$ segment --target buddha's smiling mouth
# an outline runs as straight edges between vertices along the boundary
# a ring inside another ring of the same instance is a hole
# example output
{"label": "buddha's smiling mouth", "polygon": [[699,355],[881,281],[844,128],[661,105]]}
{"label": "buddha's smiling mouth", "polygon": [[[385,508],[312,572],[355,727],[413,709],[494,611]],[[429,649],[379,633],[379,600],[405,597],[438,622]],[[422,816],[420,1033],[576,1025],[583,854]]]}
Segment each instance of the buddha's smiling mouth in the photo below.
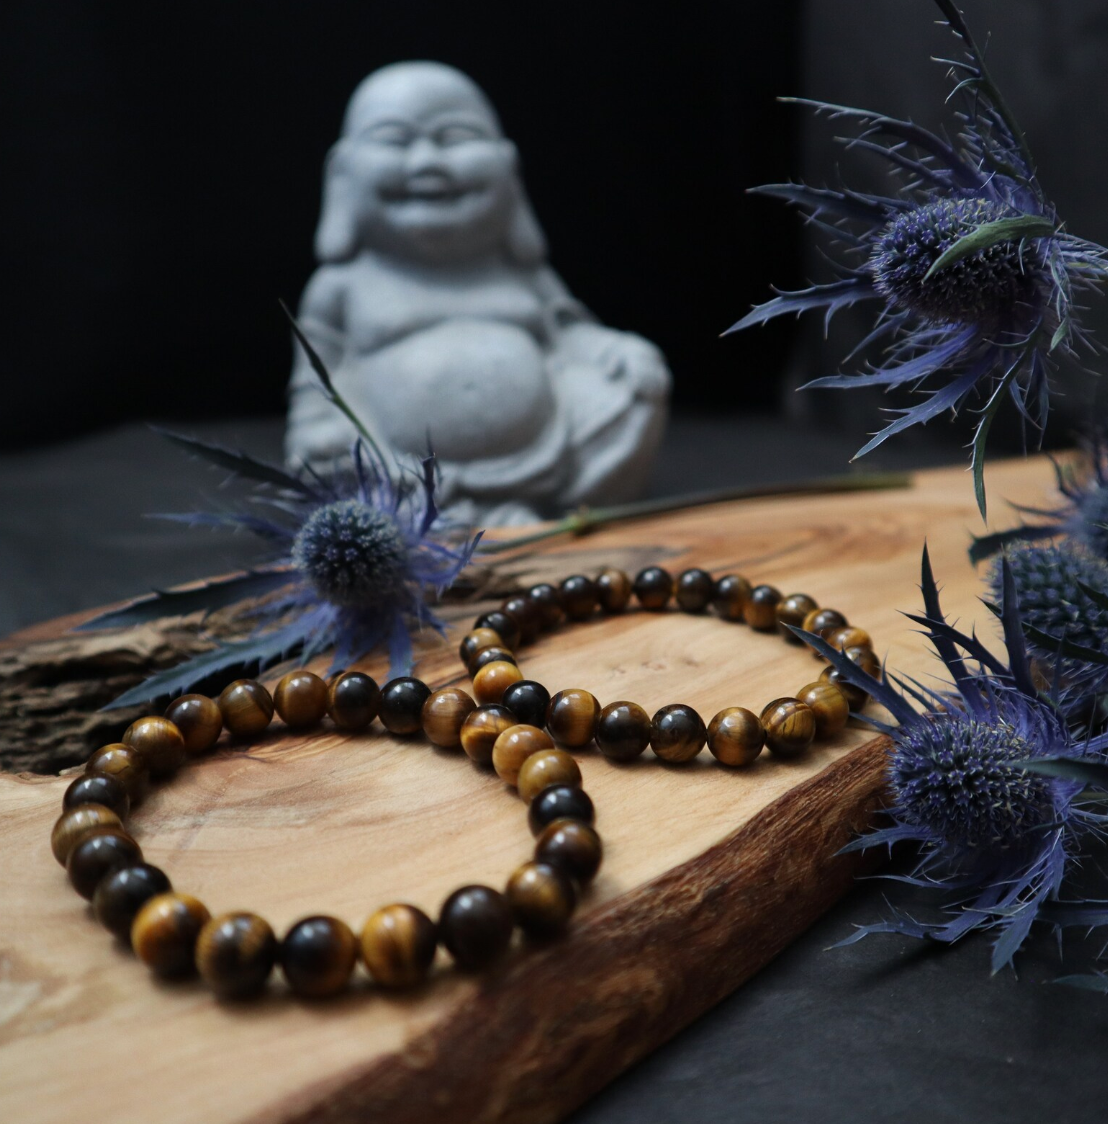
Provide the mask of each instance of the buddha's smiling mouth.
{"label": "buddha's smiling mouth", "polygon": [[479,189],[462,187],[447,177],[437,175],[416,176],[400,185],[383,187],[380,192],[382,198],[387,202],[393,203],[414,202],[436,202],[449,203],[477,193]]}

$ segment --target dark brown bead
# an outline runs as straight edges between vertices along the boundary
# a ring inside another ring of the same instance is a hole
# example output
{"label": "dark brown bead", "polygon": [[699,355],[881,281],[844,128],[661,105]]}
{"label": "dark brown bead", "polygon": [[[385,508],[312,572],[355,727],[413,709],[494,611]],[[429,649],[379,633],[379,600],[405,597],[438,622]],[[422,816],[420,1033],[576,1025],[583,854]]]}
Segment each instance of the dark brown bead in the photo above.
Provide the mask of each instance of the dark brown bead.
{"label": "dark brown bead", "polygon": [[555,867],[546,863],[527,862],[513,872],[507,884],[506,895],[516,923],[529,936],[539,938],[552,936],[566,929],[576,904],[577,893],[572,880]]}
{"label": "dark brown bead", "polygon": [[143,905],[136,916],[131,931],[131,944],[136,956],[159,976],[169,978],[190,974],[195,970],[194,951],[198,935],[210,916],[206,907],[192,895],[170,892],[153,897]]}
{"label": "dark brown bead", "polygon": [[537,638],[541,625],[541,616],[537,607],[526,595],[511,597],[502,603],[501,611],[514,618],[519,625],[522,644],[529,644]]}
{"label": "dark brown bead", "polygon": [[872,650],[873,645],[871,635],[863,629],[853,626],[846,625],[828,631],[824,638],[830,646],[838,650],[860,647]]}
{"label": "dark brown bead", "polygon": [[459,889],[449,896],[442,907],[438,924],[439,940],[452,956],[460,969],[469,971],[481,969],[494,961],[506,951],[510,942],[513,926],[513,914],[507,899],[495,890],[482,885],[471,885]]}
{"label": "dark brown bead", "polygon": [[616,701],[605,706],[601,712],[596,728],[595,737],[599,749],[607,759],[620,762],[630,761],[641,755],[649,743],[652,732],[650,717],[638,704],[626,701]]}
{"label": "dark brown bead", "polygon": [[169,704],[164,716],[178,727],[184,739],[186,753],[191,756],[197,756],[208,752],[215,746],[223,727],[222,715],[216,702],[208,696],[194,693],[181,696]]}
{"label": "dark brown bead", "polygon": [[860,711],[868,699],[868,693],[845,679],[839,669],[833,666],[827,666],[819,677],[820,681],[833,684],[843,693],[852,711]]}
{"label": "dark brown bead", "polygon": [[185,743],[180,731],[170,720],[160,716],[147,716],[137,720],[129,726],[123,736],[123,743],[133,747],[142,755],[151,774],[155,776],[165,776],[172,773],[185,759]]}
{"label": "dark brown bead", "polygon": [[384,988],[415,987],[426,978],[434,959],[438,937],[435,923],[424,912],[413,906],[405,904],[393,904],[378,910],[367,919],[361,934],[361,946],[364,961],[372,978]]}
{"label": "dark brown bead", "polygon": [[472,682],[474,694],[478,702],[482,704],[500,703],[507,688],[523,680],[523,673],[514,662],[497,661],[487,664],[474,674]]}
{"label": "dark brown bead", "polygon": [[564,609],[567,617],[570,621],[583,621],[595,613],[599,605],[599,591],[595,582],[584,575],[573,575],[563,580],[560,585],[560,592]]}
{"label": "dark brown bead", "polygon": [[528,595],[538,611],[541,627],[545,629],[551,629],[556,627],[565,620],[565,612],[560,592],[552,583],[539,583],[530,589]]}
{"label": "dark brown bead", "polygon": [[814,599],[804,593],[793,593],[783,598],[778,604],[776,610],[776,619],[778,630],[788,643],[802,644],[803,640],[790,630],[790,626],[800,629],[807,616],[818,608]]}
{"label": "dark brown bead", "polygon": [[651,721],[650,745],[654,753],[660,758],[671,763],[685,763],[696,757],[705,744],[706,730],[703,720],[693,708],[683,704],[670,704],[658,710]]}
{"label": "dark brown bead", "polygon": [[744,619],[751,628],[761,631],[772,631],[776,626],[776,610],[782,596],[775,587],[768,585],[759,585],[753,589],[744,609]]}
{"label": "dark brown bead", "polygon": [[600,837],[592,827],[576,820],[563,819],[552,821],[537,839],[534,853],[536,861],[553,865],[580,884],[586,884],[591,881],[597,872],[602,860],[602,848]]}
{"label": "dark brown bead", "polygon": [[97,804],[109,808],[119,816],[120,820],[125,819],[129,811],[130,801],[125,785],[115,777],[107,774],[90,774],[86,773],[70,783],[63,796],[63,808],[70,809],[85,804]]}
{"label": "dark brown bead", "polygon": [[157,867],[147,863],[140,862],[115,869],[100,881],[93,896],[93,911],[98,921],[113,934],[123,940],[129,941],[132,924],[139,911],[148,900],[172,889],[169,878]]}
{"label": "dark brown bead", "polygon": [[625,611],[630,602],[632,591],[632,581],[625,571],[614,568],[607,568],[601,572],[596,581],[598,600],[601,611],[607,614],[617,614]]}
{"label": "dark brown bead", "polygon": [[477,655],[483,650],[493,647],[503,646],[504,642],[499,633],[489,627],[474,628],[464,636],[459,646],[459,655],[463,664],[469,669]]}
{"label": "dark brown bead", "polygon": [[537,795],[531,803],[528,812],[528,822],[532,834],[538,836],[550,823],[560,819],[574,820],[591,825],[595,819],[595,807],[587,793],[577,785],[555,785],[546,788]]}
{"label": "dark brown bead", "polygon": [[239,911],[224,914],[207,921],[199,933],[195,948],[196,965],[201,977],[219,998],[234,1000],[248,998],[260,993],[264,988],[277,958],[278,942],[270,925],[257,914]]}
{"label": "dark brown bead", "polygon": [[498,776],[506,783],[513,786],[517,784],[520,768],[529,756],[540,751],[554,748],[552,739],[545,731],[533,726],[522,724],[516,724],[498,736],[493,746],[492,763]]}
{"label": "dark brown bead", "polygon": [[572,688],[557,692],[552,698],[547,711],[547,728],[556,744],[572,748],[581,748],[593,740],[601,711],[598,700],[590,693],[582,689]]}
{"label": "dark brown bead", "polygon": [[329,686],[321,677],[308,670],[301,669],[288,672],[278,683],[273,694],[273,701],[276,712],[291,729],[304,729],[317,725],[329,711]]}
{"label": "dark brown bead", "polygon": [[[478,706],[473,698],[461,688],[447,687],[435,692],[429,696],[423,705],[421,715],[422,728],[428,739],[436,745],[445,748],[456,748],[461,745],[460,732],[465,719]],[[496,666],[491,664],[482,671]]]}
{"label": "dark brown bead", "polygon": [[825,639],[827,633],[834,629],[845,627],[847,623],[845,616],[837,610],[829,608],[818,608],[809,613],[804,620],[802,626],[805,631],[811,632]]}
{"label": "dark brown bead", "polygon": [[702,569],[694,568],[683,571],[677,578],[675,596],[680,610],[689,613],[703,613],[712,601],[715,590],[715,582],[711,574]]}
{"label": "dark brown bead", "polygon": [[774,700],[763,709],[760,718],[766,732],[766,745],[774,755],[784,758],[796,757],[809,747],[814,739],[816,731],[816,720],[811,708],[796,698],[787,697]]}
{"label": "dark brown bead", "polygon": [[515,715],[518,722],[542,728],[546,722],[546,716],[550,701],[549,691],[541,684],[532,680],[520,680],[508,686],[504,692],[500,701]]}
{"label": "dark brown bead", "polygon": [[327,688],[326,699],[326,708],[335,726],[344,731],[355,732],[366,729],[383,709],[382,692],[373,678],[361,672],[347,671],[333,678]]}
{"label": "dark brown bead", "polygon": [[745,608],[752,594],[752,588],[747,578],[732,574],[719,578],[715,584],[712,603],[721,619],[732,621],[744,621]]}
{"label": "dark brown bead", "polygon": [[131,836],[121,829],[104,828],[89,835],[74,847],[70,853],[66,865],[69,881],[80,896],[88,900],[92,898],[100,881],[109,873],[119,867],[132,865],[142,860],[141,848]]}
{"label": "dark brown bead", "polygon": [[462,748],[468,757],[476,763],[484,765],[491,765],[493,748],[497,738],[506,730],[518,724],[518,720],[505,706],[493,704],[478,707],[466,716],[459,735]]}
{"label": "dark brown bead", "polygon": [[272,697],[266,688],[255,680],[240,679],[231,683],[222,691],[217,700],[225,726],[231,734],[239,738],[250,738],[261,734],[270,724],[274,710]]}
{"label": "dark brown bead", "polygon": [[860,646],[846,647],[842,653],[853,663],[872,677],[876,678],[880,675],[881,669],[880,661],[871,648]]}
{"label": "dark brown bead", "polygon": [[55,858],[61,865],[65,866],[72,851],[80,842],[97,831],[108,829],[123,830],[123,823],[119,816],[109,808],[94,804],[83,804],[63,812],[52,829],[51,846]]}
{"label": "dark brown bead", "polygon": [[493,662],[502,661],[519,665],[514,654],[505,648],[494,646],[483,649],[476,655],[467,668],[471,676],[475,674],[488,664]]}
{"label": "dark brown bead", "polygon": [[641,570],[636,576],[633,583],[634,594],[643,608],[652,611],[660,611],[665,609],[673,593],[674,583],[672,575],[667,571],[659,567],[653,566]]}
{"label": "dark brown bead", "polygon": [[747,709],[740,707],[724,708],[715,715],[708,726],[707,735],[708,748],[714,757],[723,764],[732,767],[743,767],[752,763],[759,755],[765,743],[765,730],[757,716]]}
{"label": "dark brown bead", "polygon": [[149,772],[146,760],[137,749],[121,742],[103,745],[91,755],[86,764],[86,774],[107,775],[115,777],[123,784],[133,804],[142,798],[148,782]]}
{"label": "dark brown bead", "polygon": [[380,716],[382,724],[391,734],[409,735],[422,731],[422,708],[431,695],[431,689],[421,680],[411,677],[399,677],[387,683],[381,693]]}
{"label": "dark brown bead", "polygon": [[528,757],[521,765],[517,782],[517,788],[520,796],[528,806],[545,789],[552,786],[581,786],[581,772],[576,760],[564,750],[555,748],[540,751]]}
{"label": "dark brown bead", "polygon": [[345,991],[358,959],[358,942],[349,926],[341,920],[330,916],[319,915],[302,919],[290,928],[280,945],[278,959],[285,977],[292,991],[301,998],[318,999],[333,997]]}
{"label": "dark brown bead", "polygon": [[833,736],[844,728],[849,718],[849,704],[842,690],[834,684],[824,681],[820,681],[807,684],[797,692],[797,698],[811,708],[815,717],[817,738],[825,738]]}
{"label": "dark brown bead", "polygon": [[478,617],[474,624],[474,629],[487,628],[495,632],[500,636],[502,645],[513,651],[519,647],[521,640],[521,631],[516,619],[500,610],[494,610]]}

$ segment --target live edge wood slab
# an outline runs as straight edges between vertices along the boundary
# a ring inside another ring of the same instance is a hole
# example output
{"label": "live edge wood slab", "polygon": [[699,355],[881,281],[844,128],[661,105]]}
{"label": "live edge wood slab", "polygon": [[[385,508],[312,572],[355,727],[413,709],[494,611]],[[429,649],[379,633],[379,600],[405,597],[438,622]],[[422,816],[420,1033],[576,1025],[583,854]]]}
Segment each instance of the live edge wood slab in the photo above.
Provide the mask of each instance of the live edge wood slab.
{"label": "live edge wood slab", "polygon": [[[557,1120],[754,974],[848,889],[858,867],[836,852],[871,818],[881,799],[884,739],[854,727],[790,765],[762,758],[747,770],[725,771],[705,753],[691,766],[666,767],[648,753],[632,766],[612,767],[594,751],[579,755],[585,784],[596,802],[606,861],[564,940],[540,949],[517,948],[499,970],[466,978],[442,964],[429,985],[414,995],[385,995],[364,981],[342,1000],[314,1006],[293,1000],[278,980],[263,1000],[240,1006],[217,1003],[197,982],[161,986],[95,923],[50,855],[49,834],[67,778],[0,774],[0,1119],[10,1124],[62,1121],[91,1113],[101,1120],[177,1122],[524,1122]],[[189,765],[140,805],[132,824],[148,858],[216,912],[245,907],[267,916],[279,933],[304,914],[327,911],[358,926],[373,907],[409,900],[433,914],[449,891],[471,881],[499,886],[532,849],[522,803],[492,775],[460,756],[382,734],[290,736],[277,726],[266,740]],[[937,667],[901,610],[917,608],[920,551],[927,538],[950,615],[993,635],[965,549],[976,518],[969,476],[961,468],[920,473],[911,489],[719,505],[620,526],[538,551],[519,566],[543,578],[614,565],[702,566],[809,593],[870,631],[892,667],[920,677]],[[744,627],[675,613],[631,615],[562,629],[523,652],[524,671],[553,688],[585,686],[605,702],[626,697],[652,709],[681,700],[708,717],[725,705],[759,706],[814,679],[820,667],[808,652]],[[997,466],[988,477],[995,512],[1008,519],[1000,499],[1038,503],[1050,485],[1049,466],[1040,460]],[[420,672],[436,686],[460,681],[454,637],[426,657]]]}

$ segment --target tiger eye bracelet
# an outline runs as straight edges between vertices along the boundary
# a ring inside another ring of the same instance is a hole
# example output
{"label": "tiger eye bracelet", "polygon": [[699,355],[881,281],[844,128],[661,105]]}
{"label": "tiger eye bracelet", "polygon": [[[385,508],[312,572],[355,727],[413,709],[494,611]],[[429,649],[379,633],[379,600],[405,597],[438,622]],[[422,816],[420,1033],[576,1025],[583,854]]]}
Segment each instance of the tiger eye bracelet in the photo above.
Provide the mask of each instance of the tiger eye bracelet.
{"label": "tiger eye bracelet", "polygon": [[[345,671],[327,682],[305,668],[288,672],[271,693],[257,681],[239,678],[215,699],[190,693],[171,702],[164,714],[141,717],[115,743],[98,748],[66,790],[51,841],[54,855],[104,928],[125,942],[154,973],[167,979],[197,972],[220,999],[241,999],[261,993],[278,964],[292,992],[304,998],[325,998],[344,992],[360,959],[376,985],[409,989],[426,980],[440,944],[463,972],[483,969],[506,953],[517,927],[528,939],[550,938],[563,931],[603,859],[593,803],[582,787],[580,768],[568,750],[594,743],[611,762],[633,761],[649,746],[660,759],[675,764],[691,761],[706,744],[719,763],[736,768],[751,764],[764,747],[782,759],[798,756],[817,738],[833,737],[867,698],[830,667],[793,696],[773,700],[757,714],[738,706],[722,709],[708,724],[687,704],[669,704],[651,716],[633,701],[615,701],[603,707],[589,691],[574,687],[551,694],[539,683],[523,678],[514,651],[559,624],[624,612],[635,599],[644,611],[664,612],[673,600],[686,613],[714,611],[721,618],[802,643],[787,626],[818,634],[869,671],[878,667],[869,635],[801,593],[783,597],[772,586],[753,586],[735,574],[716,579],[702,569],[687,570],[675,578],[652,566],[632,579],[621,570],[606,569],[595,579],[575,574],[556,586],[544,582],[479,617],[459,646],[476,698],[456,686],[433,690],[415,677],[394,678],[382,688],[363,672]],[[476,765],[489,766],[522,797],[535,841],[533,856],[510,876],[503,892],[484,885],[464,885],[445,899],[436,921],[412,904],[392,903],[370,914],[358,935],[339,918],[319,914],[296,921],[280,941],[265,919],[239,910],[213,917],[199,899],[174,890],[166,873],[144,861],[141,848],[124,824],[152,779],[167,779],[185,760],[213,752],[222,734],[244,743],[268,730],[275,712],[291,730],[308,730],[327,718],[342,732],[363,733],[377,718],[391,735],[422,735],[440,748],[460,748]]]}

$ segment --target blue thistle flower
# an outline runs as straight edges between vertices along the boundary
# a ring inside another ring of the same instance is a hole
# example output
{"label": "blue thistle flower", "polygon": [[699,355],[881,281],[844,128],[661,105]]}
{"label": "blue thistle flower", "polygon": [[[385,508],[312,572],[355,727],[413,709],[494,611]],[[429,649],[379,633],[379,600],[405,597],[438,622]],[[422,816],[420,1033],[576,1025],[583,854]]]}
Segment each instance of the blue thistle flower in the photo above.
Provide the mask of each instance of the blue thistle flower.
{"label": "blue thistle flower", "polygon": [[862,126],[851,145],[883,156],[902,179],[899,194],[883,196],[788,183],[753,189],[805,209],[816,224],[831,230],[847,251],[835,281],[796,292],[783,292],[740,319],[729,331],[738,331],[786,314],[822,309],[827,320],[839,309],[865,301],[880,302],[874,328],[852,354],[879,342],[885,346],[884,362],[867,373],[834,375],[814,380],[808,387],[915,387],[942,379],[916,406],[892,412],[898,415],[858,451],[861,457],[893,435],[979,397],[983,400],[971,450],[975,492],[983,519],[986,511],[983,471],[988,430],[1005,396],[1011,397],[1024,419],[1040,432],[1045,428],[1050,402],[1049,376],[1059,357],[1073,358],[1077,345],[1090,343],[1075,317],[1075,295],[1096,285],[1105,271],[1105,248],[1067,234],[1039,183],[1023,135],[991,78],[981,54],[953,0],[935,0],[948,26],[964,45],[967,61],[951,62],[963,103],[955,145],[910,122],[843,106],[792,99]]}

